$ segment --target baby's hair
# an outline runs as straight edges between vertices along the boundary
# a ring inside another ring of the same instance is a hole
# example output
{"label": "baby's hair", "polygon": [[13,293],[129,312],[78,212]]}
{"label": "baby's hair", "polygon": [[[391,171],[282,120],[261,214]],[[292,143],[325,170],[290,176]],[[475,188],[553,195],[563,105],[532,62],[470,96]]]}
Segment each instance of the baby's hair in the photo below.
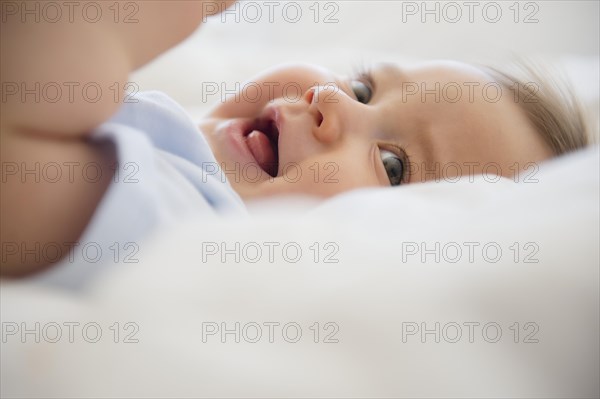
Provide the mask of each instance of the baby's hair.
{"label": "baby's hair", "polygon": [[558,78],[548,71],[544,71],[538,66],[526,61],[517,61],[507,67],[499,68],[489,66],[484,68],[500,84],[509,89],[514,99],[525,112],[531,123],[556,155],[560,155],[586,147],[591,142],[583,109],[571,87],[564,78]]}

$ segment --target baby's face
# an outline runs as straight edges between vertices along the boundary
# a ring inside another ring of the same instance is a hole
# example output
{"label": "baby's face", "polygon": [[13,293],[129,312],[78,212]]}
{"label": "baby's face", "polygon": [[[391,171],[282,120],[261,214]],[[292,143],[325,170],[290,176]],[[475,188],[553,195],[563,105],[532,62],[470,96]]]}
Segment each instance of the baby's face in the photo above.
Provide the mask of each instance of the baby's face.
{"label": "baby's face", "polygon": [[216,157],[233,187],[244,199],[280,194],[304,194],[325,197],[355,188],[401,185],[435,179],[457,180],[461,176],[483,173],[510,177],[519,169],[552,156],[551,151],[530,124],[509,90],[496,83],[491,77],[475,67],[455,62],[432,62],[404,69],[392,64],[376,64],[368,74],[351,77],[339,76],[325,69],[311,65],[289,65],[271,69],[242,85],[242,92],[217,105],[200,125]]}

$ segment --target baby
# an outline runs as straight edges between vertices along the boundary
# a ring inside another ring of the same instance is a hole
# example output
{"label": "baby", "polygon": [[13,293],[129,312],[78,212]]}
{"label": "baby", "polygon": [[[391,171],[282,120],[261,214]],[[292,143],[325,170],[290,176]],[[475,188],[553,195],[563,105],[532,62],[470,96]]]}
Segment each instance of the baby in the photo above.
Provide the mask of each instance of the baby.
{"label": "baby", "polygon": [[[359,187],[393,186],[441,178],[449,179],[468,174],[493,173],[507,177],[530,165],[559,154],[585,146],[586,137],[582,119],[576,108],[566,106],[559,95],[533,81],[524,82],[495,70],[456,62],[439,61],[404,68],[391,64],[379,64],[348,79],[313,65],[293,65],[274,68],[256,77],[246,86],[269,87],[271,91],[259,90],[263,97],[236,95],[214,108],[200,126],[223,169],[232,172],[231,184],[244,199],[282,193],[296,193],[328,196]],[[301,95],[287,94],[283,91],[291,87]],[[258,174],[246,165],[260,165]]]}
{"label": "baby", "polygon": [[244,213],[243,201],[274,195],[297,194],[326,197],[357,188],[397,186],[435,179],[487,172],[509,177],[531,164],[586,146],[587,140],[583,120],[576,106],[538,80],[519,80],[493,69],[454,62],[432,62],[404,68],[391,64],[379,64],[348,79],[314,65],[288,65],[271,69],[250,81],[264,88],[260,97],[234,96],[214,107],[197,128],[179,106],[160,92],[144,93],[134,96],[124,96],[128,74],[186,38],[208,14],[221,11],[233,2],[194,1],[119,2],[120,7],[135,7],[137,24],[114,23],[114,3],[95,2],[111,17],[93,23],[79,19],[37,24],[2,4],[1,57],[2,102],[1,137],[2,186],[1,194],[2,276],[21,276],[46,269],[49,264],[62,263],[41,273],[48,282],[79,288],[99,268],[81,267],[82,260],[90,264],[90,251],[73,251],[94,244],[95,253],[105,253],[91,262],[112,259],[115,244],[132,243],[164,224],[200,212],[208,218],[218,213]]}

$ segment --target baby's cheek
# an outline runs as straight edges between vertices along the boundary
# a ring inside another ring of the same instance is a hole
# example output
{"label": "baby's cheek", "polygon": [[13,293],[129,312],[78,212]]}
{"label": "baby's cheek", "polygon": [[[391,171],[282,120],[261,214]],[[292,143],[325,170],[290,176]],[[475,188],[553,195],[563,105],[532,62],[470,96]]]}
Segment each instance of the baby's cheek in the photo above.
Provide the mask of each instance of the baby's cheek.
{"label": "baby's cheek", "polygon": [[283,175],[279,178],[286,184],[282,184],[276,188],[281,194],[288,193],[310,195],[326,198],[354,189],[378,185],[377,180],[370,174],[368,170],[360,169],[355,165],[344,163],[337,160],[314,160],[314,161],[302,163],[293,163],[284,168]]}
{"label": "baby's cheek", "polygon": [[[297,104],[303,101],[304,95],[311,87],[334,82],[334,76],[324,69],[317,66],[306,64],[292,64],[273,67],[247,81],[240,84],[237,92],[228,96],[221,92],[224,87],[211,87],[211,91],[218,90],[218,95],[212,93],[211,97],[218,101],[210,115],[218,118],[255,117],[272,100],[277,99],[286,103]],[[233,86],[225,86],[226,90],[231,90]]]}
{"label": "baby's cheek", "polygon": [[241,91],[226,96],[225,93],[219,93],[212,96],[216,101],[208,116],[221,119],[242,118],[248,118],[257,116],[267,103],[269,100],[261,97],[255,98],[250,102],[245,94]]}
{"label": "baby's cheek", "polygon": [[252,81],[248,81],[238,84],[238,89],[234,93],[235,84],[207,85],[204,95],[209,102],[212,98],[216,103],[213,106],[210,116],[217,118],[249,118],[258,116],[268,103],[273,100],[280,98],[282,95],[281,85],[276,82]]}

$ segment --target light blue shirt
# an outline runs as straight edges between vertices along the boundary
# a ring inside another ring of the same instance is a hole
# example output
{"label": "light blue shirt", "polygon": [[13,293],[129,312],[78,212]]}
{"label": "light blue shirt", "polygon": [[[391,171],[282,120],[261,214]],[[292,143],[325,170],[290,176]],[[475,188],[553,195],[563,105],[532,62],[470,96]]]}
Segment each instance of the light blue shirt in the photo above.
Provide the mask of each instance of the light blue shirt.
{"label": "light blue shirt", "polygon": [[71,289],[81,289],[97,273],[118,262],[136,261],[136,254],[140,249],[138,243],[148,235],[194,214],[200,213],[207,218],[217,218],[223,214],[245,214],[246,210],[239,196],[234,192],[214,157],[205,138],[184,110],[168,96],[159,92],[145,92],[135,96],[132,102],[124,104],[116,115],[95,129],[90,139],[94,141],[110,140],[115,145],[117,163],[113,179],[79,240],[72,247],[71,253],[58,264],[34,277],[38,282]]}

